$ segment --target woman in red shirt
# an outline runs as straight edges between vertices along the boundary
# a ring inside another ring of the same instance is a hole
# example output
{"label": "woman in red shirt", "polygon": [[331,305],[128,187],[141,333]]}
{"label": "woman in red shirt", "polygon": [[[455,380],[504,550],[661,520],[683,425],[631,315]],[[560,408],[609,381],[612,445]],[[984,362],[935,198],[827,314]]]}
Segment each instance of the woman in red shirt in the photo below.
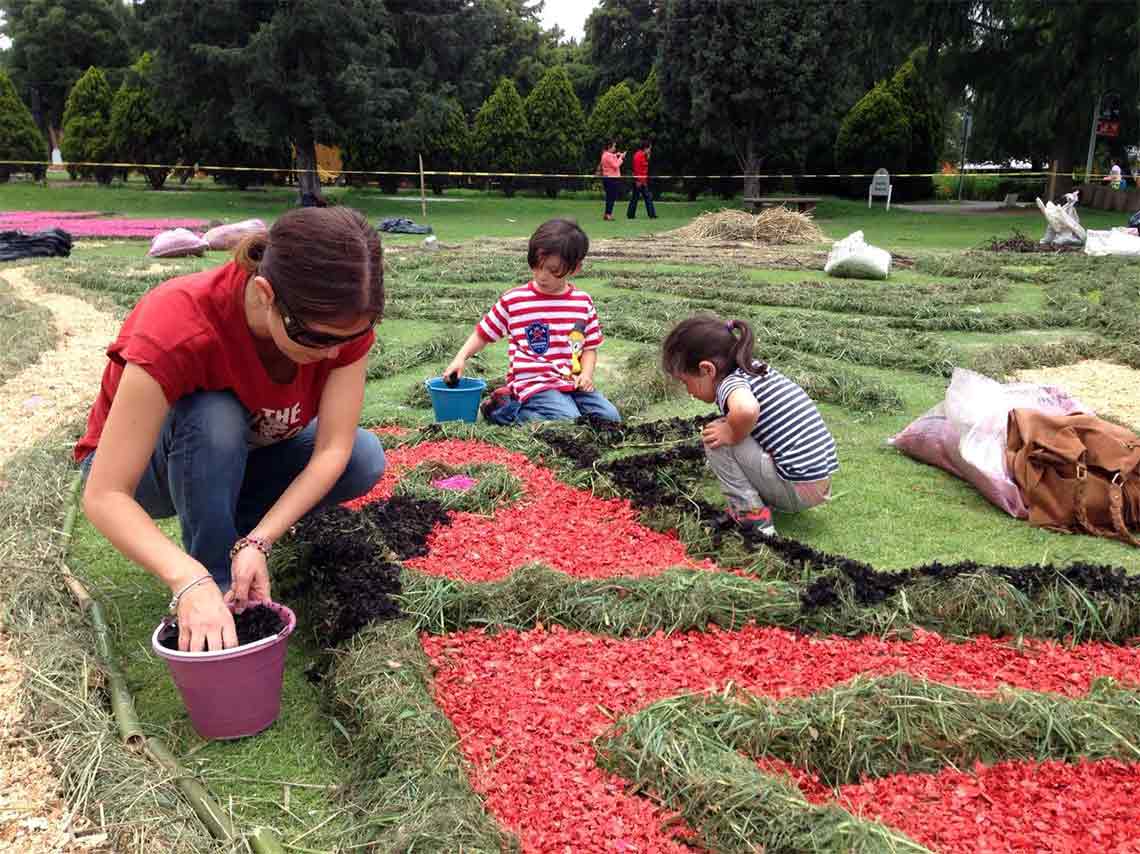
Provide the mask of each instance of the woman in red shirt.
{"label": "woman in red shirt", "polygon": [[605,207],[604,220],[613,220],[612,215],[614,204],[620,194],[621,184],[621,168],[626,152],[617,153],[617,140],[611,140],[601,155],[599,166],[602,177],[605,194]]}
{"label": "woman in red shirt", "polygon": [[[230,607],[240,612],[248,601],[270,599],[267,559],[271,544],[310,510],[364,494],[384,472],[384,453],[376,436],[357,427],[363,399],[367,355],[384,305],[380,238],[360,213],[346,208],[301,208],[284,214],[267,233],[247,238],[228,265],[164,282],[139,300],[111,347],[101,389],[75,453],[88,477],[82,507],[90,520],[120,552],[163,581],[173,591],[181,651],[218,650],[237,645]],[[185,552],[166,538],[151,519],[178,516]]]}

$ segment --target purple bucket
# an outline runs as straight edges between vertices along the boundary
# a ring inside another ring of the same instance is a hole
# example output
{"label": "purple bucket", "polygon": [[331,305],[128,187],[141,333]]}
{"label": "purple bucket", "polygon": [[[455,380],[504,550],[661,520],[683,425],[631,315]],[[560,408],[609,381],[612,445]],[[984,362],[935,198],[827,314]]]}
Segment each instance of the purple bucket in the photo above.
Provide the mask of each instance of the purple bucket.
{"label": "purple bucket", "polygon": [[190,653],[170,650],[161,645],[160,637],[167,627],[165,623],[158,625],[152,636],[152,648],[167,664],[196,732],[205,739],[233,739],[257,734],[272,724],[279,716],[287,639],[297,625],[295,615],[288,607],[276,603],[250,601],[250,605],[264,605],[276,611],[286,624],[278,634],[249,644],[221,651]]}

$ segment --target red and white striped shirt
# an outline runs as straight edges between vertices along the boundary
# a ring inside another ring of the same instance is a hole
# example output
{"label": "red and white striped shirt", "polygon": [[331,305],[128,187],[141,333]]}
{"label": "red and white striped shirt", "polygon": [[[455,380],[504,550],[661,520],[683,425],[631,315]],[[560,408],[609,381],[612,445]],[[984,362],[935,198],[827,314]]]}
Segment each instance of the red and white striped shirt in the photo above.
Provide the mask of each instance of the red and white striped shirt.
{"label": "red and white striped shirt", "polygon": [[581,351],[596,349],[603,341],[599,320],[591,297],[568,282],[568,291],[558,296],[543,294],[533,281],[505,292],[476,327],[479,334],[487,343],[509,337],[508,357],[509,367],[507,379],[513,395],[523,402],[539,392],[553,390],[564,392],[574,391],[571,332],[577,327],[583,334]]}

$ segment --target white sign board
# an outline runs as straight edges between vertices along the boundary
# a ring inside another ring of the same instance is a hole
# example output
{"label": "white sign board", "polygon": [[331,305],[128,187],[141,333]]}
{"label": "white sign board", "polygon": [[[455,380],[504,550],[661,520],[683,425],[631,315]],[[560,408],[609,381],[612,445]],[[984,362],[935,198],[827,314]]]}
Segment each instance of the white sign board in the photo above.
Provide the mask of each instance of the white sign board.
{"label": "white sign board", "polygon": [[876,196],[886,198],[886,210],[889,211],[893,187],[890,181],[890,177],[889,172],[885,169],[880,168],[874,174],[868,192],[868,207],[872,207],[872,199]]}

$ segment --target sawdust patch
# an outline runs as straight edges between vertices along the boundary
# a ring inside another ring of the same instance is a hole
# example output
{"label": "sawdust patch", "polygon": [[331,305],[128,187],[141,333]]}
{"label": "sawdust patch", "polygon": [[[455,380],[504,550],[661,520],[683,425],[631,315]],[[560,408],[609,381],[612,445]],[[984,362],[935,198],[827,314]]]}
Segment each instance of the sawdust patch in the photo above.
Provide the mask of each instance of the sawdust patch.
{"label": "sawdust patch", "polygon": [[74,821],[59,794],[59,782],[45,759],[34,752],[24,738],[23,712],[19,701],[25,672],[18,659],[9,654],[7,639],[0,634],[0,851],[22,854],[70,854],[108,850],[108,835],[91,826],[81,818]]}
{"label": "sawdust patch", "polygon": [[33,284],[27,275],[29,267],[0,269],[0,273],[19,298],[45,306],[52,312],[59,339],[56,349],[43,353],[38,362],[15,375],[0,387],[0,467],[19,450],[47,437],[62,426],[86,414],[99,387],[106,360],[106,349],[118,333],[119,323],[110,315],[75,297],[44,291]]}
{"label": "sawdust patch", "polygon": [[1024,381],[1042,384],[1052,384],[1064,388],[1100,415],[1128,426],[1135,430],[1140,430],[1140,370],[1100,360],[1086,360],[1071,365],[1049,368],[1024,370],[1014,373],[1017,378]]}

